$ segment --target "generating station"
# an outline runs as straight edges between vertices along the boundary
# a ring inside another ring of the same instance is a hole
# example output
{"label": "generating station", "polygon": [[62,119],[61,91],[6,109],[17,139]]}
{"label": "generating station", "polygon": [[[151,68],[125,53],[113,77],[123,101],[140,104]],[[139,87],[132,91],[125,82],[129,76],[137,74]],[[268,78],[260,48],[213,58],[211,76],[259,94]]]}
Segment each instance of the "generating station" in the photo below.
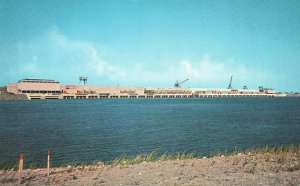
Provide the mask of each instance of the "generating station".
{"label": "generating station", "polygon": [[268,97],[274,97],[275,93],[275,89],[263,88],[262,86],[257,89],[248,89],[246,85],[241,89],[236,89],[232,88],[232,75],[230,81],[230,82],[227,88],[222,89],[208,88],[182,88],[181,85],[190,79],[186,79],[182,82],[176,81],[173,87],[168,88],[154,87],[141,87],[119,86],[106,86],[88,85],[88,77],[79,77],[79,85],[65,85],[56,80],[44,79],[22,79],[16,83],[12,82],[8,83],[7,88],[7,92],[13,94],[25,94],[29,100],[36,99],[105,99],[128,98],[189,98],[220,97],[259,97],[263,96]]}

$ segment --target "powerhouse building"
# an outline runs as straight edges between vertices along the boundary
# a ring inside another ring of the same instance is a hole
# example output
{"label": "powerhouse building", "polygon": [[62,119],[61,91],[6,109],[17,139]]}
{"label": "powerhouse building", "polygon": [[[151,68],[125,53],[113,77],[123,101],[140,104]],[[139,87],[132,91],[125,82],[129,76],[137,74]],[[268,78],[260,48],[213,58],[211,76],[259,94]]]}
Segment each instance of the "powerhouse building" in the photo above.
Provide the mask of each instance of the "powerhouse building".
{"label": "powerhouse building", "polygon": [[207,88],[188,88],[172,87],[168,88],[156,87],[140,87],[118,86],[108,86],[86,85],[88,84],[80,85],[65,85],[60,83],[59,81],[47,79],[22,79],[16,83],[10,82],[7,86],[7,92],[14,94],[24,94],[30,99],[89,99],[122,98],[181,98],[204,97],[249,97],[266,96],[273,97],[275,94],[275,90],[261,87],[258,89],[229,89]]}

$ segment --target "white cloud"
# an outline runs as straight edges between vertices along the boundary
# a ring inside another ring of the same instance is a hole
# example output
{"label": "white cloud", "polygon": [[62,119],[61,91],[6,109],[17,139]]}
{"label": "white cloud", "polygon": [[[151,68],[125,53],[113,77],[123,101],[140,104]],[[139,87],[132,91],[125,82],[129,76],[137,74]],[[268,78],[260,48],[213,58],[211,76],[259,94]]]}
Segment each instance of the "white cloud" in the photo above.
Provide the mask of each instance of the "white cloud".
{"label": "white cloud", "polygon": [[83,75],[87,75],[111,78],[124,78],[126,74],[120,67],[110,64],[100,57],[98,50],[90,43],[82,41],[71,40],[60,33],[55,29],[31,42],[23,42],[18,44],[18,54],[20,59],[17,70],[19,74],[23,74],[25,77],[32,76],[37,77],[42,75],[44,77],[53,78],[68,79],[70,82],[72,78],[75,82],[76,77]]}
{"label": "white cloud", "polygon": [[150,85],[171,86],[177,80],[182,80],[189,78],[190,80],[186,86],[201,87],[205,86],[212,87],[226,86],[232,74],[234,77],[234,84],[241,86],[243,83],[257,86],[262,82],[266,80],[269,74],[258,69],[251,69],[243,65],[240,65],[231,59],[222,62],[211,60],[209,56],[205,56],[198,61],[193,61],[185,59],[172,64],[171,62],[168,68],[164,69],[146,69],[142,63],[138,63],[126,67],[120,62],[116,64],[102,58],[99,50],[92,43],[74,40],[68,38],[53,28],[50,32],[42,36],[31,42],[18,44],[18,52],[21,60],[25,60],[18,69],[18,73],[26,77],[34,76],[34,78],[39,76],[61,80],[62,82],[77,83],[77,78],[82,75],[87,76],[91,79],[98,79],[93,82],[100,84],[112,83],[137,86],[142,85]]}
{"label": "white cloud", "polygon": [[234,60],[230,59],[227,61],[223,62],[211,60],[209,56],[205,55],[203,58],[198,61],[182,60],[178,63],[178,68],[169,69],[169,74],[171,74],[178,79],[183,80],[188,77],[193,83],[191,85],[199,87],[204,87],[202,86],[211,87],[226,87],[229,82],[230,76],[233,75],[233,84],[238,88],[244,85],[250,86],[254,88],[268,81],[272,75],[268,72],[255,68],[249,68],[244,65],[234,62]]}
{"label": "white cloud", "polygon": [[31,73],[35,73],[39,71],[36,63],[32,62],[34,63],[29,63],[24,66],[24,70],[27,71]]}
{"label": "white cloud", "polygon": [[200,81],[212,81],[226,79],[226,80],[232,75],[233,75],[239,78],[237,79],[244,80],[250,80],[253,75],[258,75],[262,78],[264,78],[266,74],[263,72],[257,69],[253,69],[247,68],[243,65],[237,64],[233,62],[228,61],[226,62],[221,62],[210,60],[206,55],[203,59],[198,62],[194,62],[187,60],[182,60],[180,63],[180,68],[182,69],[182,73],[187,75],[192,78],[196,79]]}

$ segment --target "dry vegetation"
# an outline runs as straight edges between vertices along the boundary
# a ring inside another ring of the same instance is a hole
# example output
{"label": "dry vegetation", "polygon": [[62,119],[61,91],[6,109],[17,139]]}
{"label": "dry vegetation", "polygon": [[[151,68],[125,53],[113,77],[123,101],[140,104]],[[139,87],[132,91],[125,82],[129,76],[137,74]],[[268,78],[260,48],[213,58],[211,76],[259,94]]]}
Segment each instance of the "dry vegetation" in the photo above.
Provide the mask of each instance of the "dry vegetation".
{"label": "dry vegetation", "polygon": [[[264,147],[264,148],[250,149],[242,152],[238,151],[233,152],[221,151],[214,152],[210,157],[199,157],[192,153],[173,154],[167,153],[157,156],[155,151],[139,154],[135,156],[122,156],[105,163],[97,161],[90,165],[84,164],[74,164],[63,167],[52,168],[50,176],[48,177],[44,168],[30,169],[25,169],[21,184],[28,185],[218,185],[222,184],[227,185],[300,185],[300,145],[290,145],[277,148]],[[13,168],[9,169],[2,169],[0,172],[0,185],[14,185],[18,184],[18,172]]]}

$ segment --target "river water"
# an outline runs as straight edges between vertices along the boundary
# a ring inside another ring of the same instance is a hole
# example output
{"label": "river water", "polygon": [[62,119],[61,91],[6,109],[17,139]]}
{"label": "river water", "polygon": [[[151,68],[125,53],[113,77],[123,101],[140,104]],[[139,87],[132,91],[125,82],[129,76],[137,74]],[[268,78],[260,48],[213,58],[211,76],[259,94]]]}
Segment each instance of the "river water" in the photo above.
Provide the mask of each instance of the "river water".
{"label": "river water", "polygon": [[206,155],[218,149],[222,150],[227,149],[229,150],[268,146],[277,146],[285,144],[300,144],[300,98],[280,98],[256,97],[254,98],[213,98],[161,99],[140,99],[62,100],[4,101],[0,101],[0,163],[11,166],[17,164],[20,152],[24,154],[26,164],[44,165],[46,161],[47,150],[51,150],[52,158],[52,164],[59,165],[74,162],[85,162],[90,163],[96,160],[107,161],[124,154],[129,155],[157,150],[158,154],[165,152],[175,153],[180,152],[193,152],[197,154]]}

